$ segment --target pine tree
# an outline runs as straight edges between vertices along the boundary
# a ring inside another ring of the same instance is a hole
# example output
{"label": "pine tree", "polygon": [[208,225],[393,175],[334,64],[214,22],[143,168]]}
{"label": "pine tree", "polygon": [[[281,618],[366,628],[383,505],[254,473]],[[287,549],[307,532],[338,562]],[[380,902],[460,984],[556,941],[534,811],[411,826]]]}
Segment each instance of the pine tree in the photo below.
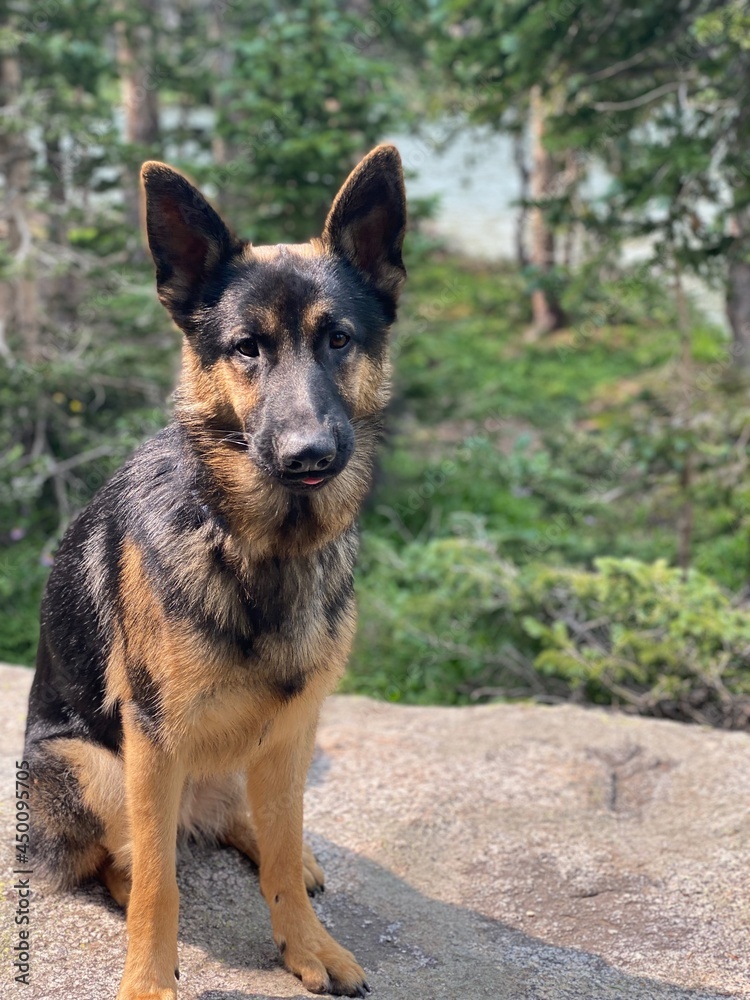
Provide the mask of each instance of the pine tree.
{"label": "pine tree", "polygon": [[398,120],[403,101],[386,61],[364,54],[356,43],[362,20],[333,0],[310,0],[304,3],[280,3],[267,1],[250,6],[227,9],[221,46],[214,56],[228,71],[228,75],[215,81],[211,98],[217,119],[210,125],[226,154],[221,170],[198,171],[217,189],[232,218],[257,241],[306,239],[320,231],[330,197],[344,172]]}

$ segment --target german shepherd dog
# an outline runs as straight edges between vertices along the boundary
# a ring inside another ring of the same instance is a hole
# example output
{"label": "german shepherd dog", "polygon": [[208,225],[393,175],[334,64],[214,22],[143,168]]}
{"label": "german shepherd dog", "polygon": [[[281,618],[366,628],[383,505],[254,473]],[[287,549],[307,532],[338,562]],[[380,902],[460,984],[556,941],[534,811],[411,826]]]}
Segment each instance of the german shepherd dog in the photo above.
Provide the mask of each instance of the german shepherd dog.
{"label": "german shepherd dog", "polygon": [[323,873],[303,839],[303,795],[321,704],[343,674],[356,624],[352,577],[358,542],[356,519],[370,482],[389,389],[388,336],[405,273],[401,253],[406,217],[403,177],[397,150],[379,145],[353,171],[334,200],[321,237],[303,245],[254,246],[237,238],[198,191],[180,173],[157,161],[143,166],[148,238],[160,300],[185,335],[174,421],[133,455],[71,525],[60,546],[43,600],[37,666],[30,697],[25,752],[32,774],[33,848],[37,864],[64,886],[97,875],[127,912],[128,950],[118,1000],[175,1000],[178,974],[178,893],[175,870],[177,834],[205,836],[236,847],[258,865],[274,938],[286,966],[312,992],[364,997],[369,990],[362,967],[321,926],[307,895],[323,888]]}

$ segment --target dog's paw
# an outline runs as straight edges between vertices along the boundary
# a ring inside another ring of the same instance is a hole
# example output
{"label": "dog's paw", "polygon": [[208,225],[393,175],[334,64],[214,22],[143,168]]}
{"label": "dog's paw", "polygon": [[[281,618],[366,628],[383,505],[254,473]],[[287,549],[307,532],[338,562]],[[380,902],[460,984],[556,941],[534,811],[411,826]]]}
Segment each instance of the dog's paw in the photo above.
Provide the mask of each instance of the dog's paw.
{"label": "dog's paw", "polygon": [[[123,978],[117,996],[117,1000],[177,1000],[177,993],[176,986],[162,987],[158,986],[130,984]],[[175,973],[177,978],[180,978],[176,969]]]}
{"label": "dog's paw", "polygon": [[132,886],[131,876],[128,873],[116,868],[109,862],[99,871],[99,877],[106,887],[115,901],[121,908],[126,910],[129,902]]}
{"label": "dog's paw", "polygon": [[310,847],[304,842],[302,855],[305,885],[309,895],[314,896],[325,890],[325,880],[324,873]]}
{"label": "dog's paw", "polygon": [[350,952],[339,945],[329,936],[324,940],[312,947],[299,947],[295,948],[288,946],[280,948],[287,968],[301,979],[306,989],[313,993],[352,997],[366,997],[370,990],[364,971]]}

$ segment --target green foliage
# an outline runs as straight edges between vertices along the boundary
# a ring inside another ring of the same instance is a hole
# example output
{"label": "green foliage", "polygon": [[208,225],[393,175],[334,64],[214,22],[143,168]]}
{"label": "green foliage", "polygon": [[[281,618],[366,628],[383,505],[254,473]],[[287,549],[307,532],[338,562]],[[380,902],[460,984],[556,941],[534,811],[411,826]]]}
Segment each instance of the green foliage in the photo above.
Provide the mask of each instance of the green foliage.
{"label": "green foliage", "polygon": [[634,559],[599,558],[593,571],[531,564],[521,570],[503,558],[480,524],[454,522],[462,536],[408,544],[399,551],[377,538],[366,539],[360,586],[363,623],[346,687],[397,701],[466,703],[476,697],[569,697],[598,704],[619,704],[642,713],[728,725],[743,723],[750,709],[750,614],[734,606],[724,591],[712,580],[693,570],[686,575],[661,560],[649,565]]}
{"label": "green foliage", "polygon": [[361,611],[361,623],[351,669],[345,681],[345,690],[356,690],[397,701],[459,703],[468,699],[468,694],[485,671],[485,658],[493,659],[502,640],[500,611],[507,603],[505,582],[494,544],[483,539],[443,538],[424,543],[410,543],[399,550],[376,536],[365,536],[358,586]]}
{"label": "green foliage", "polygon": [[17,532],[44,531],[53,535],[80,508],[140,441],[163,423],[163,402],[172,380],[177,338],[167,330],[149,286],[149,302],[145,299],[145,288],[121,283],[120,275],[107,278],[92,276],[93,296],[80,304],[77,321],[49,332],[32,361],[17,356],[0,363],[0,437],[3,442],[3,459],[0,465],[0,518]]}
{"label": "green foliage", "polygon": [[[748,121],[737,95],[748,76],[747,16],[736,2],[654,2],[613,13],[606,2],[471,4],[459,0],[405,7],[377,0],[361,14],[328,0],[273,4],[106,8],[95,0],[65,0],[25,16],[15,11],[0,35],[3,53],[20,53],[21,86],[6,115],[5,139],[29,142],[31,257],[10,245],[0,248],[1,280],[30,279],[39,297],[40,323],[33,339],[11,325],[0,347],[0,659],[32,662],[41,590],[60,532],[131,449],[165,421],[165,399],[174,380],[178,340],[155,298],[151,270],[139,254],[132,199],[137,164],[145,157],[166,157],[204,184],[235,227],[258,242],[304,239],[319,229],[332,192],[360,154],[390,131],[428,110],[521,130],[530,86],[541,85],[548,111],[547,142],[557,159],[574,168],[542,203],[558,234],[575,218],[586,227],[584,265],[539,272],[467,264],[434,249],[418,231],[408,241],[410,275],[394,347],[396,432],[384,456],[381,480],[366,514],[360,570],[361,628],[347,688],[399,701],[461,703],[492,697],[574,698],[724,725],[747,724],[749,625],[745,598],[750,562],[750,491],[747,486],[750,412],[724,336],[695,314],[684,356],[671,289],[676,265],[714,275],[717,263],[745,251],[728,233],[727,218],[749,204]],[[534,343],[525,339],[529,293],[542,279],[560,296],[571,327]],[[162,114],[151,140],[124,142],[121,111],[135,114],[156,91]],[[144,85],[124,110],[118,40],[149,38],[135,59]],[[675,571],[676,519],[689,499],[693,513],[693,571]],[[596,203],[577,197],[580,180],[599,161],[606,164],[615,182]],[[623,238],[654,236],[652,260],[627,268],[618,263]],[[710,222],[695,215],[697,200],[718,210]],[[645,92],[665,86],[652,101],[637,103]]]}
{"label": "green foliage", "polygon": [[[521,418],[538,425],[559,425],[562,415],[575,416],[601,385],[666,360],[675,348],[675,334],[657,314],[645,338],[641,328],[645,317],[636,314],[640,326],[614,330],[609,338],[600,328],[604,323],[582,320],[562,338],[534,343],[522,342],[517,334],[529,320],[522,283],[516,271],[470,265],[438,258],[414,269],[414,284],[406,289],[404,318],[400,321],[395,344],[397,388],[418,419],[428,423],[438,419]],[[622,277],[619,283],[621,294],[626,294],[629,277]],[[540,390],[531,395],[530,387]]]}
{"label": "green foliage", "polygon": [[[10,154],[5,146],[1,179],[6,184],[16,156],[27,164],[29,176],[19,205],[32,242],[30,250],[4,243],[0,251],[0,280],[29,283],[28,330],[13,315],[0,340],[0,657],[30,663],[36,642],[39,597],[52,552],[64,528],[127,455],[166,421],[165,402],[175,380],[180,339],[156,298],[151,265],[145,261],[134,220],[136,172],[144,158],[167,158],[207,185],[231,223],[258,242],[305,239],[319,231],[333,192],[360,155],[408,114],[391,64],[368,52],[363,21],[328,0],[285,5],[224,3],[171,9],[127,3],[108,8],[96,0],[62,0],[37,8],[14,8],[0,36],[2,50],[18,60],[3,78],[19,77],[19,87],[8,89],[4,136],[19,141]],[[124,141],[123,119],[139,119],[153,97],[159,120],[147,139]]]}
{"label": "green foliage", "polygon": [[231,151],[230,159],[217,171],[214,165],[200,171],[258,243],[303,240],[320,232],[331,197],[349,167],[406,113],[402,92],[394,86],[393,67],[386,61],[363,53],[360,41],[363,23],[354,13],[331,0],[316,0],[302,4],[267,2],[232,9],[227,20],[229,75],[216,82],[218,118],[214,127]]}
{"label": "green foliage", "polygon": [[[750,203],[750,172],[746,155],[750,138],[750,116],[744,96],[750,77],[747,10],[738,0],[656,0],[618,7],[615,17],[609,0],[541,0],[537,3],[445,0],[434,17],[424,17],[426,44],[456,90],[458,104],[471,119],[499,129],[524,130],[531,90],[537,87],[545,116],[544,143],[555,163],[555,175],[545,182],[544,196],[535,201],[552,229],[563,235],[575,221],[585,226],[590,271],[600,250],[616,251],[627,237],[648,236],[652,262],[677,260],[684,269],[726,282],[726,263],[735,259],[750,260],[750,238],[744,213]],[[612,182],[594,198],[584,195],[583,180],[605,165]],[[552,280],[565,290],[568,273],[559,268],[552,271]],[[578,303],[580,288],[566,295]]]}
{"label": "green foliage", "polygon": [[[746,389],[727,380],[731,367],[724,335],[704,322],[694,328],[692,404],[701,417],[688,436],[675,418],[684,390],[674,371],[680,343],[668,305],[652,320],[648,315],[651,290],[641,271],[612,273],[604,298],[623,325],[583,322],[541,343],[526,343],[519,337],[522,290],[514,274],[499,282],[493,272],[436,259],[414,283],[407,299],[397,362],[401,427],[386,452],[380,486],[364,519],[364,556],[358,583],[362,606],[361,632],[347,688],[397,700],[466,703],[474,697],[572,697],[723,724],[744,724],[743,640],[750,614],[721,587],[742,591],[747,585],[750,554]],[[693,452],[694,571],[685,580],[667,564],[677,556],[675,522],[685,498],[678,483],[687,447]],[[696,621],[715,615],[727,644],[719,649],[713,625],[696,644],[672,613],[682,605],[695,608]],[[567,621],[590,622],[598,601],[605,621],[601,648],[585,639],[576,642]],[[628,587],[637,589],[632,603],[637,627],[627,618]],[[435,308],[444,287],[453,288],[453,297]],[[474,321],[481,301],[489,307],[486,318]],[[610,670],[612,657],[623,660],[622,674]],[[651,625],[640,618],[655,601]],[[637,290],[643,285],[645,305],[639,305]],[[430,322],[421,327],[425,302]]]}
{"label": "green foliage", "polygon": [[693,570],[686,575],[661,560],[649,565],[630,559],[601,558],[595,561],[596,573],[571,569],[531,568],[521,575],[512,604],[535,653],[534,666],[543,675],[562,680],[587,701],[602,702],[620,701],[646,713],[731,723],[734,711],[750,708],[750,614],[735,607],[714,581]]}
{"label": "green foliage", "polygon": [[[605,325],[636,325],[640,328],[676,327],[677,320],[674,297],[665,293],[665,275],[649,259],[634,265],[624,265],[618,261],[614,246],[605,247],[602,252],[593,254],[568,276],[562,302],[579,337],[585,337],[587,333]],[[696,324],[701,317],[695,316]]]}
{"label": "green foliage", "polygon": [[2,617],[2,627],[0,631],[0,662],[30,664],[34,662],[39,629],[39,609],[43,588],[49,570],[50,558],[43,552],[44,537],[26,538],[4,548],[0,554],[0,606]]}

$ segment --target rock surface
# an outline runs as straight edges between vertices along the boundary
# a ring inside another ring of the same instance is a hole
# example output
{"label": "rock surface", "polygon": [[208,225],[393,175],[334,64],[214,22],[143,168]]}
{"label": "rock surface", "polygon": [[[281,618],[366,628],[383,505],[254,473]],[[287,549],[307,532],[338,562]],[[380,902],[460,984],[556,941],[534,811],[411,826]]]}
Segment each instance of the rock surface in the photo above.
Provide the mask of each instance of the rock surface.
{"label": "rock surface", "polygon": [[[376,1000],[647,1000],[710,1000],[721,997],[750,997],[750,737],[572,707],[500,706],[457,709],[399,707],[342,695],[328,700],[306,798],[306,833],[327,873],[327,892],[315,905],[326,926],[363,962]],[[42,1000],[114,999],[125,954],[124,918],[97,884],[60,897],[36,891],[32,909],[31,988],[13,983],[14,906],[11,848],[14,765],[19,754],[30,670],[0,667],[0,747],[4,788],[0,799],[3,829],[0,997]],[[234,850],[191,847],[181,853],[180,996],[184,1000],[271,1000],[311,996],[279,965],[254,868]]]}

